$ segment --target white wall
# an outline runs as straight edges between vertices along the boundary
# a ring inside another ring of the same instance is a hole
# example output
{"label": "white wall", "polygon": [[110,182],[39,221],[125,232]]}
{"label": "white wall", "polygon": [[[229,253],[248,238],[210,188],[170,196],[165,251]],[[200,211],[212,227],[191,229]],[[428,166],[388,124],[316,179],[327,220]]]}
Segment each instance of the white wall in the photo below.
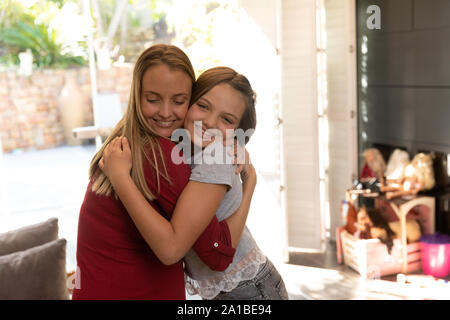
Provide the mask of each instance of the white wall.
{"label": "white wall", "polygon": [[329,171],[330,225],[331,238],[335,240],[335,229],[344,224],[340,210],[340,202],[345,199],[345,190],[351,187],[352,175],[357,175],[357,145],[356,108],[356,53],[355,14],[354,0],[325,0],[326,14],[327,48],[326,47],[327,61],[328,96],[329,142],[330,166]]}
{"label": "white wall", "polygon": [[[268,113],[271,107],[270,102],[264,105],[264,112],[260,111],[265,123],[265,132],[256,132],[256,141],[270,141],[266,148],[270,150],[276,150],[274,143],[280,143],[280,182],[284,189],[280,194],[285,221],[286,243],[292,249],[308,249],[319,250],[323,249],[324,231],[324,217],[321,213],[325,201],[329,201],[330,213],[330,236],[334,240],[336,227],[342,225],[340,203],[351,184],[353,175],[357,174],[356,118],[350,118],[352,110],[356,116],[356,53],[354,0],[325,0],[326,16],[326,38],[328,106],[326,113],[329,131],[329,167],[327,171],[328,193],[321,202],[319,180],[319,147],[316,29],[316,0],[241,0],[242,5],[274,49],[278,49],[281,72],[279,79],[272,75],[273,89],[279,87],[279,110],[283,123],[280,128],[281,135],[278,141],[270,140],[277,133],[270,129]],[[267,159],[261,167],[267,172],[276,168]],[[277,61],[272,58],[266,65],[261,65],[262,70]],[[261,159],[262,155],[257,152],[255,160]],[[254,83],[262,82],[260,78]],[[261,62],[260,57],[254,58]],[[270,100],[265,96],[264,101]]]}
{"label": "white wall", "polygon": [[319,185],[318,140],[317,89],[316,34],[316,8],[314,0],[281,0],[281,43],[282,79],[281,100],[283,125],[282,130],[283,164],[282,177],[284,208],[287,218],[288,247],[321,250],[323,234]]}

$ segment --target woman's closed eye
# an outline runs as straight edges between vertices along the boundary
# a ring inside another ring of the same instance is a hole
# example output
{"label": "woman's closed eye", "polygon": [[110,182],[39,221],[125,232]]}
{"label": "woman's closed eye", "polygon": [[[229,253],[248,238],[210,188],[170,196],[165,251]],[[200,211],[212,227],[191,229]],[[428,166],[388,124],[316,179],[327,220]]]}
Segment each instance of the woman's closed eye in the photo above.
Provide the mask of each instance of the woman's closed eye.
{"label": "woman's closed eye", "polygon": [[159,98],[153,97],[146,97],[147,102],[151,103],[155,103],[159,102]]}
{"label": "woman's closed eye", "polygon": [[184,100],[174,100],[174,103],[177,105],[182,105],[186,103],[186,101]]}
{"label": "woman's closed eye", "polygon": [[197,103],[197,106],[201,109],[207,110],[208,108],[208,106],[203,104]]}

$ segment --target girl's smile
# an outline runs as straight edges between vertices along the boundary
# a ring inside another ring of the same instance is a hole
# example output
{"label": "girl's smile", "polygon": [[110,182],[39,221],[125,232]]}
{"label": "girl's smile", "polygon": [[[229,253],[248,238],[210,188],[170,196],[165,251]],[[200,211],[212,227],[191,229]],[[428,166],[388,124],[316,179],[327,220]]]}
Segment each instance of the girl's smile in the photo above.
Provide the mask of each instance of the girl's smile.
{"label": "girl's smile", "polygon": [[[190,133],[191,138],[196,145],[201,140],[201,146],[204,147],[211,143],[212,137],[220,135],[225,138],[228,130],[235,130],[238,126],[243,114],[245,110],[245,102],[241,93],[227,84],[223,83],[214,87],[197,100],[187,112],[184,124],[185,129]],[[195,137],[201,138],[196,139]]]}

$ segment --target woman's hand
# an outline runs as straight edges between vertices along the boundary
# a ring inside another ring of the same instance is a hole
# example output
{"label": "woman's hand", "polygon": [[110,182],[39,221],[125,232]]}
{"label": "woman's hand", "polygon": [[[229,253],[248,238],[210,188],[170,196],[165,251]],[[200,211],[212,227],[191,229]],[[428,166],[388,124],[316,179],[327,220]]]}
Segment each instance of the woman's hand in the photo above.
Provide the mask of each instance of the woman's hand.
{"label": "woman's hand", "polygon": [[128,141],[126,137],[116,137],[107,145],[99,162],[99,167],[103,172],[111,181],[118,177],[125,175],[129,175],[132,167],[132,159],[131,150]]}
{"label": "woman's hand", "polygon": [[240,146],[238,142],[236,141],[233,149],[234,153],[234,159],[233,164],[237,164],[236,173],[241,175],[241,179],[244,185],[249,184],[256,185],[256,181],[257,177],[255,169],[251,163],[250,156],[248,152],[244,147]]}
{"label": "woman's hand", "polygon": [[240,174],[243,185],[250,184],[254,186],[256,185],[257,174],[255,169],[251,163],[250,156],[247,150],[243,146],[242,148],[238,143],[235,147],[235,159],[233,163],[238,165],[236,169],[236,174]]}
{"label": "woman's hand", "polygon": [[237,166],[236,170],[236,174],[240,174],[246,167],[248,165],[251,163],[250,158],[248,151],[244,147],[239,144],[237,140],[234,140],[234,148],[230,149],[228,153],[229,153],[230,156],[233,156],[233,164]]}
{"label": "woman's hand", "polygon": [[244,169],[240,172],[240,174],[243,185],[244,188],[248,186],[253,188],[256,186],[257,180],[257,176],[256,171],[252,164],[247,164],[249,165],[245,165]]}

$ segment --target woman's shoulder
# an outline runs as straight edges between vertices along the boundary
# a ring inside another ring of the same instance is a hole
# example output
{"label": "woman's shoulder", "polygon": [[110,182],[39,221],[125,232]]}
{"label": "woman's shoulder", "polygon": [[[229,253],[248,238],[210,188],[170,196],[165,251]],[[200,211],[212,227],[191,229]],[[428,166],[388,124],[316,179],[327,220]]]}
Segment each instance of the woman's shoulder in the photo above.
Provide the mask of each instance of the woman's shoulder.
{"label": "woman's shoulder", "polygon": [[[145,152],[150,155],[154,153],[157,160],[161,158],[160,151],[166,163],[164,164],[169,165],[176,165],[178,167],[183,168],[187,167],[189,170],[189,166],[186,165],[186,161],[182,161],[181,165],[179,166],[178,165],[179,164],[176,158],[179,156],[182,156],[181,149],[172,141],[166,138],[162,137],[157,137],[152,141],[158,145],[159,145],[159,149],[158,147],[152,149],[150,144],[146,144],[144,148]],[[153,159],[153,156],[149,157]]]}
{"label": "woman's shoulder", "polygon": [[175,145],[175,143],[171,140],[168,138],[158,136],[156,139],[157,139],[160,144],[165,146],[166,147],[171,147]]}
{"label": "woman's shoulder", "polygon": [[[177,149],[177,145],[170,140],[162,137],[157,137],[154,142],[155,142],[160,146],[155,148],[154,147],[155,157],[150,156],[148,160],[152,162],[156,160],[159,168],[164,168],[162,172],[166,171],[171,180],[175,185],[179,185],[184,187],[188,181],[191,173],[191,169],[189,165],[184,161],[176,161],[176,157],[182,157],[182,153]],[[154,174],[154,166],[150,164],[152,174]]]}
{"label": "woman's shoulder", "polygon": [[[177,146],[171,141],[164,138],[159,137],[152,140],[153,148],[149,145],[145,145],[145,151],[147,154],[143,162],[145,179],[151,190],[156,190],[160,189],[161,197],[169,197],[169,195],[178,195],[188,182],[191,171],[190,166],[184,163],[177,164],[172,161],[172,149]],[[158,174],[160,178],[158,186]]]}
{"label": "woman's shoulder", "polygon": [[168,139],[159,137],[158,140],[159,143],[164,156],[165,161],[167,166],[172,167],[176,170],[181,170],[190,172],[190,167],[183,154],[182,150],[177,144],[172,141]]}
{"label": "woman's shoulder", "polygon": [[161,137],[157,137],[155,140],[160,146],[163,153],[167,154],[167,152],[171,152],[174,147],[176,146],[174,142],[167,138]]}

